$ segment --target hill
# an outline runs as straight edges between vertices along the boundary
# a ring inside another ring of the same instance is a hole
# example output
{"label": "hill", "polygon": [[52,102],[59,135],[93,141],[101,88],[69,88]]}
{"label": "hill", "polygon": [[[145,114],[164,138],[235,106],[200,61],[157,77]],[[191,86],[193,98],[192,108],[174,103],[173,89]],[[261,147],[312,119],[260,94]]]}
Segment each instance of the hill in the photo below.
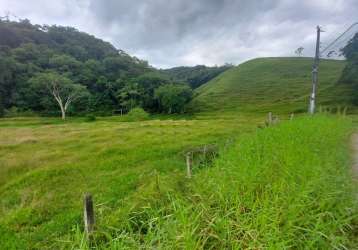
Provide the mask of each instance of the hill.
{"label": "hill", "polygon": [[86,33],[78,31],[77,29],[70,27],[39,25],[32,25],[29,20],[25,19],[18,22],[12,21],[0,20],[0,46],[4,47],[15,48],[21,47],[24,44],[42,45],[52,49],[59,53],[64,53],[72,56],[78,60],[83,61],[90,59],[94,59],[98,60],[103,59],[107,56],[118,54],[118,50],[111,44]]}
{"label": "hill", "polygon": [[49,115],[54,115],[58,113],[59,109],[55,100],[39,89],[34,89],[31,79],[44,78],[44,74],[49,74],[70,83],[82,85],[88,92],[83,99],[71,104],[69,112],[76,114],[92,112],[99,112],[111,114],[113,110],[122,109],[129,109],[128,105],[139,105],[139,102],[148,104],[145,108],[152,109],[153,89],[154,87],[167,81],[161,77],[159,72],[148,65],[148,63],[130,55],[107,42],[71,27],[40,25],[31,24],[29,20],[14,21],[0,20],[0,117],[7,110],[29,111]]}
{"label": "hill", "polygon": [[188,84],[194,89],[199,87],[214,78],[220,74],[233,67],[232,65],[228,64],[227,65],[210,67],[203,65],[199,65],[191,67],[185,66],[176,67],[168,69],[164,69],[160,70],[163,74],[167,76],[172,80],[176,82],[183,82]]}
{"label": "hill", "polygon": [[[311,90],[311,76],[312,58],[259,58],[244,63],[238,66],[228,70],[197,89],[194,98],[189,106],[189,110],[196,112],[230,111],[249,112],[263,112],[274,111],[282,113],[297,112],[303,112],[307,110],[308,97]],[[331,60],[322,60],[320,65],[318,94],[317,99],[318,105],[338,107],[337,105],[346,106],[351,106],[352,100],[352,91],[349,86],[342,84],[336,84],[345,65],[345,61]]]}

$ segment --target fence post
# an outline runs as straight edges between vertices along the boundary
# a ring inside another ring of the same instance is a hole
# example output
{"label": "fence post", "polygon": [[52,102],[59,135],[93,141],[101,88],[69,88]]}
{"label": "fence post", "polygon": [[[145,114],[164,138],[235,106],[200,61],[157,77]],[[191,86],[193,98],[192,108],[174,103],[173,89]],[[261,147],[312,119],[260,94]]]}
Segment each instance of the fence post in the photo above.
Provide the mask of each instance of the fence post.
{"label": "fence post", "polygon": [[[291,113],[290,118],[291,122],[292,121],[294,117],[294,113]],[[320,107],[321,107],[321,106],[320,105]]]}
{"label": "fence post", "polygon": [[92,196],[91,194],[85,194],[84,199],[84,219],[85,231],[88,237],[90,237],[90,236],[94,230],[95,220],[94,216],[94,212]]}
{"label": "fence post", "polygon": [[269,112],[268,115],[268,125],[272,125],[273,117],[272,116],[272,112]]}
{"label": "fence post", "polygon": [[159,178],[159,174],[157,170],[155,170],[155,182],[156,188],[158,193],[160,193],[160,189]]}
{"label": "fence post", "polygon": [[193,153],[189,152],[186,154],[186,158],[187,172],[187,177],[190,178],[191,178],[192,174],[192,154]]}

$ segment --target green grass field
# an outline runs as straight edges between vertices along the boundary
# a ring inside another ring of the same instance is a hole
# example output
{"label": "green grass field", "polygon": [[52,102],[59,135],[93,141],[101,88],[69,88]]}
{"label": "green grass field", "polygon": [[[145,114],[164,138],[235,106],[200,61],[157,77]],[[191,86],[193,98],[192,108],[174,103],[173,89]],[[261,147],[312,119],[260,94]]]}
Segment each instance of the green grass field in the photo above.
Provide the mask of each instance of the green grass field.
{"label": "green grass field", "polygon": [[[65,123],[46,118],[5,119],[0,122],[1,155],[0,202],[0,244],[8,249],[61,249],[76,248],[85,249],[89,246],[84,240],[82,220],[82,197],[87,191],[94,195],[97,224],[96,243],[99,248],[120,249],[176,249],[305,248],[324,249],[350,247],[355,244],[352,239],[357,221],[349,172],[349,154],[347,139],[352,127],[349,119],[328,117],[302,118],[284,122],[276,127],[261,129],[256,128],[265,118],[260,116],[218,120],[152,120],[141,122],[120,122],[114,118],[90,123],[75,120]],[[183,152],[189,148],[210,143],[221,145],[220,157],[211,164],[195,167],[193,180],[186,179]],[[234,143],[224,147],[228,138],[234,139]]]}
{"label": "green grass field", "polygon": [[[357,116],[322,114],[309,117],[298,113],[291,122],[288,114],[304,112],[307,108],[307,96],[309,92],[311,59],[303,58],[268,58],[249,61],[224,73],[198,89],[195,98],[190,105],[191,115],[153,116],[147,121],[128,122],[127,117],[103,117],[89,123],[82,118],[72,118],[64,122],[57,118],[12,118],[0,119],[0,249],[270,249],[356,249],[358,229],[356,185],[352,180],[350,171],[351,159],[348,137],[357,126]],[[343,61],[322,61],[318,99],[320,105],[334,107],[350,105],[353,93],[347,86],[335,84],[344,65]],[[219,148],[219,155],[213,159],[203,159],[201,155],[194,162],[193,178],[187,179],[184,153],[191,148],[215,143]],[[83,197],[84,193],[92,193],[95,202],[96,228],[91,245],[86,239],[83,226]],[[263,128],[268,110],[280,115],[280,124]]]}
{"label": "green grass field", "polygon": [[71,230],[82,222],[82,197],[84,192],[92,192],[97,204],[102,204],[98,209],[108,216],[125,204],[127,200],[133,201],[141,193],[142,187],[152,182],[154,170],[164,176],[172,176],[173,180],[184,177],[185,171],[185,164],[183,152],[190,147],[212,143],[223,144],[226,139],[238,136],[253,129],[264,117],[238,117],[231,120],[153,120],[141,122],[121,122],[114,118],[108,118],[90,123],[75,120],[62,123],[58,119],[38,118],[6,119],[0,120],[0,209],[1,235],[3,241],[17,245],[23,243],[35,248],[51,247],[61,245],[57,240],[71,234]]}
{"label": "green grass field", "polygon": [[[311,90],[311,78],[312,58],[259,58],[244,63],[225,72],[202,86],[196,90],[196,96],[190,105],[189,109],[194,112],[215,112],[219,111],[232,112],[259,113],[272,111],[280,113],[303,112],[307,110],[308,97]],[[351,110],[352,90],[349,86],[342,84],[336,84],[345,65],[345,61],[326,60],[322,60],[320,64],[318,93],[317,98],[318,106],[321,105],[327,107],[348,106]]]}

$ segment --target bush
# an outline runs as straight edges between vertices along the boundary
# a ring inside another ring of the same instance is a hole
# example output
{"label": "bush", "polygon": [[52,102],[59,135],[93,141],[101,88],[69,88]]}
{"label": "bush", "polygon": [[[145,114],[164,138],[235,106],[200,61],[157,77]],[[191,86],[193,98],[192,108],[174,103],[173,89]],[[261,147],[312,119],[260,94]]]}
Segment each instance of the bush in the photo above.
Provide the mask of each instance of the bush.
{"label": "bush", "polygon": [[[28,110],[22,110],[14,106],[9,109],[5,110],[3,116],[6,117],[32,117],[37,115],[32,111]],[[0,116],[1,118],[1,114]]]}
{"label": "bush", "polygon": [[129,111],[129,113],[127,115],[127,120],[130,121],[140,121],[145,120],[149,118],[149,114],[143,109],[139,107],[138,107]]}
{"label": "bush", "polygon": [[85,121],[87,122],[91,122],[96,121],[96,117],[94,115],[90,114],[85,116]]}

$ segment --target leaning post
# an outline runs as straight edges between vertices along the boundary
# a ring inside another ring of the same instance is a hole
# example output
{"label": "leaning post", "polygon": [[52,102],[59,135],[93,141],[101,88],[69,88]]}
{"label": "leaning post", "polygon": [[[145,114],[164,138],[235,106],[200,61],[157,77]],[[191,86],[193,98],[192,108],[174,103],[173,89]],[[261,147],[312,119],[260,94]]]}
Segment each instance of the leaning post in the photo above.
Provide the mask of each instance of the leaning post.
{"label": "leaning post", "polygon": [[193,153],[189,152],[186,154],[186,158],[187,172],[187,177],[190,178],[192,177],[192,154]]}
{"label": "leaning post", "polygon": [[94,230],[95,222],[94,213],[94,209],[92,195],[90,194],[85,194],[84,199],[84,219],[85,231],[89,239]]}
{"label": "leaning post", "polygon": [[271,124],[272,126],[273,118],[272,112],[269,112],[268,115],[268,123],[269,127]]}

